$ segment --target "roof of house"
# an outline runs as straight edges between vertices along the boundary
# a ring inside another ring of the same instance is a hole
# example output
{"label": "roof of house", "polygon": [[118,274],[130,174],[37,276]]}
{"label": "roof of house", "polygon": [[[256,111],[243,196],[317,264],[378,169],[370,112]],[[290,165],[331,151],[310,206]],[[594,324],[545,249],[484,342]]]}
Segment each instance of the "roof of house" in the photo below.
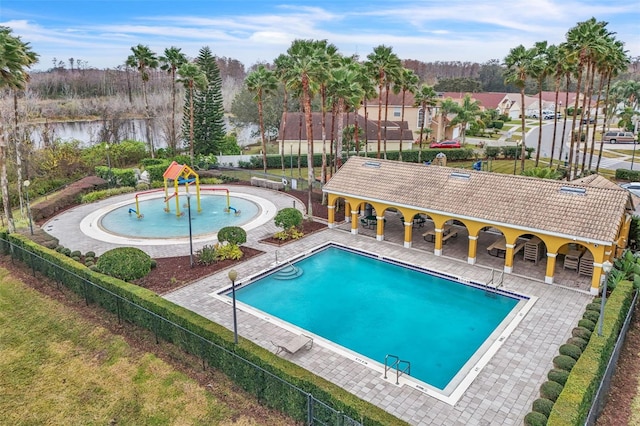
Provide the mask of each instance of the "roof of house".
{"label": "roof of house", "polygon": [[354,156],[349,159],[324,187],[324,191],[338,195],[351,196],[373,201],[383,201],[393,205],[406,206],[427,212],[436,212],[474,219],[490,224],[503,225],[532,232],[561,235],[579,240],[607,244],[616,240],[619,231],[620,219],[632,206],[628,192],[616,186],[605,185],[598,179],[593,182],[566,182],[522,176],[502,174],[386,160],[374,160]]}
{"label": "roof of house", "polygon": [[455,99],[463,99],[468,93],[472,99],[478,101],[483,108],[488,109],[497,109],[501,101],[506,98],[507,92],[478,92],[474,93],[462,92],[442,92],[440,97],[444,99],[448,98]]}
{"label": "roof of house", "polygon": [[[548,102],[555,102],[556,98],[556,91],[542,91],[542,97],[543,101]],[[566,97],[567,92],[558,92],[558,104],[565,103]],[[570,106],[575,102],[576,96],[575,92],[569,92],[569,104]],[[537,93],[531,97],[538,99],[539,93]]]}
{"label": "roof of house", "polygon": [[[285,124],[284,114],[281,123],[279,138],[284,134],[284,140],[307,140],[305,120],[304,114],[299,112],[288,112],[286,115],[286,128],[284,128]],[[413,141],[414,137],[413,133],[408,127],[407,122],[393,121],[381,121],[382,137],[384,137],[385,123],[387,128],[387,134],[386,139],[392,141],[399,141],[401,129],[403,130],[402,136],[404,141]],[[344,119],[343,128],[354,124],[354,117],[357,117],[358,127],[364,132],[366,127],[367,136],[366,140],[377,140],[377,120],[366,120],[360,114],[343,114]],[[312,112],[313,140],[318,141],[322,140],[322,128],[321,121],[322,113],[318,112]],[[333,130],[333,139],[336,139],[338,130],[338,121],[333,126],[333,116],[329,113],[325,113],[325,128],[327,141],[332,139],[332,128]],[[365,120],[367,123],[365,127]]]}

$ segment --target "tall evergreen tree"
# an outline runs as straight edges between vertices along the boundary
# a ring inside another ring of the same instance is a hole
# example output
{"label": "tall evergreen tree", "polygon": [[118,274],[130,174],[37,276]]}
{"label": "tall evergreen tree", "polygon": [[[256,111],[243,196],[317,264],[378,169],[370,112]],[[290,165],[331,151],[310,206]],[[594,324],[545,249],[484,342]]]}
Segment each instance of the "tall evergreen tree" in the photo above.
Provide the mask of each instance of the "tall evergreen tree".
{"label": "tall evergreen tree", "polygon": [[[196,90],[193,95],[193,114],[194,118],[193,139],[193,150],[196,155],[216,154],[220,152],[220,148],[226,135],[224,117],[223,101],[221,88],[222,82],[220,71],[215,58],[209,47],[206,46],[200,49],[199,54],[195,61],[205,74],[207,81],[206,89]],[[185,114],[183,121],[183,135],[188,135],[190,131],[190,119],[189,114]],[[190,104],[189,93],[185,97],[185,112]],[[185,146],[191,142],[185,139]]]}

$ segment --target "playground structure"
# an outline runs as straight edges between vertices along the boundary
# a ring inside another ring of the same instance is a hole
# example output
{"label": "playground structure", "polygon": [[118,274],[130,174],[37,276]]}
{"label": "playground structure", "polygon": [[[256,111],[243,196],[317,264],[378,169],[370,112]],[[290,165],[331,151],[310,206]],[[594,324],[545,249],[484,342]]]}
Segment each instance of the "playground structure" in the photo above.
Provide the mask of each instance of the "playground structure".
{"label": "playground structure", "polygon": [[[135,209],[129,208],[129,214],[135,213],[138,219],[142,219],[145,216],[140,212],[139,201],[139,196],[164,191],[165,212],[170,213],[170,199],[175,199],[176,216],[180,217],[185,214],[180,209],[180,201],[179,186],[184,184],[185,188],[186,196],[190,198],[190,186],[194,184],[197,209],[198,213],[202,212],[200,195],[202,191],[226,191],[226,207],[223,212],[228,213],[233,211],[236,216],[240,215],[240,211],[230,206],[230,194],[228,189],[224,188],[207,188],[201,189],[198,174],[188,166],[179,164],[173,161],[163,174],[164,184],[164,189],[157,189],[140,192],[135,194]],[[170,195],[169,191],[170,183],[173,183],[174,192]]]}

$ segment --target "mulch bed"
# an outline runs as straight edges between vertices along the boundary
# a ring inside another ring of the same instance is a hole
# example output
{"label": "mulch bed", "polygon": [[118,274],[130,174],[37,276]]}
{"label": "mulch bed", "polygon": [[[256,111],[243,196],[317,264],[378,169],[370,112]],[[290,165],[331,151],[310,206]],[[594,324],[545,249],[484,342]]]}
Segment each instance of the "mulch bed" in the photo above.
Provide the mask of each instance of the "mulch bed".
{"label": "mulch bed", "polygon": [[264,253],[264,252],[253,248],[241,246],[240,248],[243,253],[243,257],[239,260],[233,260],[229,259],[217,262],[210,265],[203,265],[198,263],[194,252],[193,265],[192,267],[190,256],[181,256],[155,259],[157,264],[148,275],[136,281],[136,284],[153,291],[161,295],[179,288],[228,268]]}

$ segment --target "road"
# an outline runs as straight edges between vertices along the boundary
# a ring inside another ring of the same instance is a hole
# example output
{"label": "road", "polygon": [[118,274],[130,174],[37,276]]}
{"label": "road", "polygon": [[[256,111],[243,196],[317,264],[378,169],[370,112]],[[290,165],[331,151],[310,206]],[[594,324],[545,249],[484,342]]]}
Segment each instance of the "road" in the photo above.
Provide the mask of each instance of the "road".
{"label": "road", "polygon": [[[565,161],[568,157],[570,136],[572,125],[572,120],[567,120],[564,136],[562,138],[563,120],[558,120],[556,131],[556,140],[554,154],[555,159],[561,158]],[[616,158],[601,157],[600,168],[609,169],[629,169],[640,170],[640,149],[636,154],[635,158],[632,156],[624,156]],[[551,148],[553,141],[553,131],[554,127],[553,120],[543,121],[542,130],[541,157],[548,158],[551,156]],[[540,128],[536,126],[532,130],[527,133],[525,140],[525,146],[537,149],[538,141],[538,136]],[[603,151],[610,149],[620,148],[625,149],[632,149],[632,145],[608,144],[603,144]],[[591,168],[595,169],[597,162],[597,151],[599,147],[599,141],[596,141],[596,151],[592,160]],[[560,157],[561,141],[565,141],[561,155]],[[582,163],[582,155],[578,152],[580,164]],[[591,139],[588,137],[589,143]]]}

